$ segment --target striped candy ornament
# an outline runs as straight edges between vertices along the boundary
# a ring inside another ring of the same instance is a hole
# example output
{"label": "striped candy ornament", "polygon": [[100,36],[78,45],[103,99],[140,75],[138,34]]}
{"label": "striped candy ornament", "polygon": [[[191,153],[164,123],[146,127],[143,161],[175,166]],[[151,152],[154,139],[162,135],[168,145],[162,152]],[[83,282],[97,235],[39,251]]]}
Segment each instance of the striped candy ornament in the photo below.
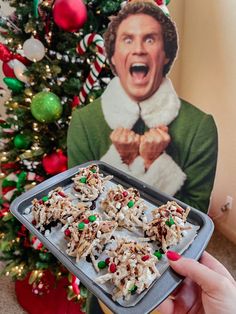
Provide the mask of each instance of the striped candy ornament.
{"label": "striped candy ornament", "polygon": [[78,97],[79,98],[77,102],[76,101],[76,106],[78,106],[84,103],[87,96],[91,90],[99,75],[101,71],[106,59],[105,55],[104,42],[103,38],[99,35],[94,33],[90,33],[85,36],[79,43],[76,48],[76,51],[81,55],[83,55],[91,44],[95,44],[97,52],[96,53],[96,57],[95,61],[91,64],[90,72],[84,84],[83,85]]}

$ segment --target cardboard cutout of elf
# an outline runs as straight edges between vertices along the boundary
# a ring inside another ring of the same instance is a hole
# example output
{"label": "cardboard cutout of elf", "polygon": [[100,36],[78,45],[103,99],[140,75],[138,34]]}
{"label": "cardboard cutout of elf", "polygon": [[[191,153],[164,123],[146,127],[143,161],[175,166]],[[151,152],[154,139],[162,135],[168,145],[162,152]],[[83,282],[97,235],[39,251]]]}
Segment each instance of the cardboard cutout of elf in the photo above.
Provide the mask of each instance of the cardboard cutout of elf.
{"label": "cardboard cutout of elf", "polygon": [[[69,167],[92,160],[102,160],[180,200],[202,211],[207,212],[215,175],[217,156],[217,129],[212,116],[204,113],[192,105],[178,97],[167,74],[176,56],[178,45],[178,40],[175,26],[169,16],[167,8],[161,1],[129,1],[112,20],[104,36],[106,53],[115,76],[110,82],[102,96],[83,108],[74,110],[68,133],[68,147]],[[87,313],[102,313],[98,303],[92,295],[88,300]],[[104,311],[104,305],[100,304]]]}
{"label": "cardboard cutout of elf", "polygon": [[110,82],[102,96],[83,108],[74,110],[68,133],[68,146],[69,168],[90,160],[102,160],[112,165],[166,193],[202,211],[207,212],[215,175],[217,156],[217,129],[212,116],[205,113],[178,97],[170,80],[167,75],[176,56],[178,45],[178,39],[176,29],[168,14],[168,10],[165,5],[158,6],[158,1],[137,1],[133,0],[124,6],[117,16],[113,17],[104,36],[106,53],[115,76]]}

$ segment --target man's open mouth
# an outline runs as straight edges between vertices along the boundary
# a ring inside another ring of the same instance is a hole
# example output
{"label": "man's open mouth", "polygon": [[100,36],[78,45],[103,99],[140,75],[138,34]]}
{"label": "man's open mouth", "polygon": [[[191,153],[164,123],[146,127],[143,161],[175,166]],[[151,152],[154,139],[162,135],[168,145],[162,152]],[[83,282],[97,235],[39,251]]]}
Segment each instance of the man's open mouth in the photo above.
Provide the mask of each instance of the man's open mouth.
{"label": "man's open mouth", "polygon": [[131,65],[130,69],[130,73],[132,76],[133,77],[139,80],[141,80],[146,76],[149,71],[149,67],[146,64],[142,63],[135,63]]}

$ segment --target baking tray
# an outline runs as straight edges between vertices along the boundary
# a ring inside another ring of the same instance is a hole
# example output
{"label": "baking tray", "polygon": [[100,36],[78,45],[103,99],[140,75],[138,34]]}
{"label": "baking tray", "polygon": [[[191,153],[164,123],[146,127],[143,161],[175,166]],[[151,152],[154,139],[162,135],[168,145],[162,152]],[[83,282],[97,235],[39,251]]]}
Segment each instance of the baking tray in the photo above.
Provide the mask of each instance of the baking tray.
{"label": "baking tray", "polygon": [[[57,257],[60,262],[71,272],[80,279],[83,284],[106,305],[114,313],[125,314],[136,314],[137,312],[145,314],[151,311],[166,299],[181,282],[184,279],[169,268],[158,278],[140,301],[135,305],[131,307],[124,307],[118,303],[112,300],[111,295],[106,292],[82,271],[75,262],[75,258],[69,256],[64,252],[58,249],[56,245],[50,241],[28,220],[24,214],[24,210],[30,206],[33,199],[35,198],[39,199],[52,190],[59,186],[63,187],[73,183],[71,179],[81,168],[86,167],[91,164],[98,164],[100,171],[104,176],[113,175],[112,181],[116,184],[120,184],[126,188],[131,187],[138,189],[141,197],[155,206],[159,206],[170,201],[175,201],[185,209],[188,205],[155,189],[147,184],[101,161],[91,161],[77,166],[55,176],[41,183],[32,189],[24,193],[13,201],[11,205],[10,210],[15,217],[33,234],[44,244],[53,255]],[[207,245],[210,239],[214,229],[214,225],[211,219],[207,215],[192,207],[187,220],[194,225],[200,226],[197,235],[192,244],[184,251],[183,256],[192,258],[198,260],[201,256]]]}

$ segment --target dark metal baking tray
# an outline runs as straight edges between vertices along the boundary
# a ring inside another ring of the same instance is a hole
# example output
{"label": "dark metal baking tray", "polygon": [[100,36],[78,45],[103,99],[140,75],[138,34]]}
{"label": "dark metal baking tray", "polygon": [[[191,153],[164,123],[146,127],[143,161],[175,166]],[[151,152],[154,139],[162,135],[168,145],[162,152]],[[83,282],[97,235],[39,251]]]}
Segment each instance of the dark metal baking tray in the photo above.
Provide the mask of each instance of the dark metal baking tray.
{"label": "dark metal baking tray", "polygon": [[[91,164],[95,164],[99,165],[100,171],[106,175],[113,175],[112,181],[125,187],[134,187],[138,189],[142,198],[147,200],[154,205],[159,206],[169,201],[175,201],[185,209],[188,205],[155,189],[139,180],[101,161],[91,161],[77,166],[55,176],[41,183],[32,189],[24,193],[13,201],[11,205],[10,210],[15,217],[33,234],[44,244],[53,255],[57,257],[60,262],[66,266],[68,270],[75,274],[87,288],[112,310],[114,313],[125,314],[141,313],[145,314],[150,312],[167,298],[180,283],[184,279],[168,268],[153,285],[143,298],[133,307],[124,307],[112,300],[111,295],[105,292],[90,278],[83,273],[76,264],[74,259],[62,252],[52,243],[31,223],[26,218],[23,214],[25,209],[30,206],[33,199],[36,198],[40,199],[47,193],[58,186],[62,187],[72,183],[71,178],[78,172],[79,168],[86,167]],[[193,242],[182,255],[198,260],[201,256],[207,245],[210,239],[214,229],[214,225],[211,219],[205,214],[196,209],[191,207],[190,213],[188,217],[188,221],[196,225],[200,226],[197,236]]]}

